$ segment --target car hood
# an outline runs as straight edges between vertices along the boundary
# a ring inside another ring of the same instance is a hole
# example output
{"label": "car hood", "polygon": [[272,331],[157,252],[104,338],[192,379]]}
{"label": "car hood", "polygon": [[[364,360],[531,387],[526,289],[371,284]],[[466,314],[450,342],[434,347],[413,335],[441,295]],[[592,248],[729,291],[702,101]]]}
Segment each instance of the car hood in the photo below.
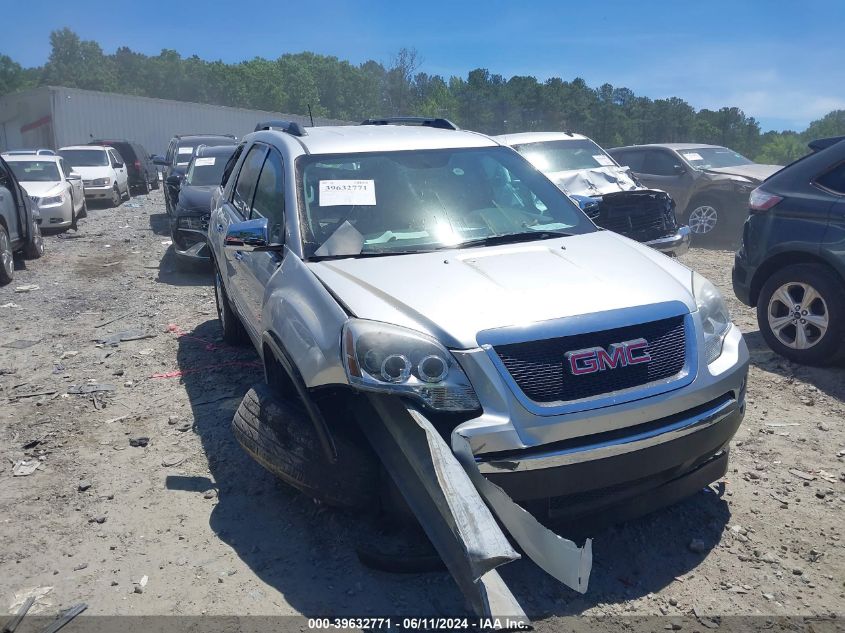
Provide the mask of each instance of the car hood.
{"label": "car hood", "polygon": [[478,347],[477,334],[486,330],[666,302],[682,302],[690,312],[696,310],[691,291],[691,271],[679,263],[633,241],[608,231],[598,231],[584,235],[512,245],[446,250],[429,253],[309,262],[310,268],[342,304],[355,316],[399,325],[429,333],[449,347],[466,349]]}
{"label": "car hood", "polygon": [[192,186],[183,184],[179,192],[177,211],[192,212],[210,212],[210,206],[212,194],[214,190],[214,186]]}
{"label": "car hood", "polygon": [[61,183],[56,181],[44,182],[22,181],[20,184],[29,196],[44,197],[51,194],[57,195],[62,190]]}
{"label": "car hood", "polygon": [[761,182],[781,169],[783,166],[775,165],[753,164],[739,166],[716,168],[710,168],[705,171],[717,174],[741,176],[757,182]]}
{"label": "car hood", "polygon": [[569,195],[592,196],[598,196],[609,193],[636,190],[642,188],[634,179],[627,168],[615,166],[608,166],[588,169],[545,173],[547,177],[551,180],[562,190]]}
{"label": "car hood", "polygon": [[72,171],[80,175],[85,180],[92,180],[98,178],[113,177],[113,173],[110,166],[81,166],[77,167],[73,167]]}

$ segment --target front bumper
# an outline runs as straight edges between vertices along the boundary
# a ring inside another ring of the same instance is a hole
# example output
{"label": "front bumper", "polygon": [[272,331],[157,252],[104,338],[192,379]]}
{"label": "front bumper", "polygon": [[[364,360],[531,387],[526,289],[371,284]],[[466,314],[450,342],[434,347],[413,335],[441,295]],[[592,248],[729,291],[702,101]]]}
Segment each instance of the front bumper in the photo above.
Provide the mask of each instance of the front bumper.
{"label": "front bumper", "polygon": [[39,204],[40,224],[43,228],[49,229],[53,228],[55,229],[66,228],[72,225],[72,204],[69,200],[62,203],[44,206]]}
{"label": "front bumper", "polygon": [[[548,513],[557,508],[558,518],[599,512],[621,500],[641,494],[654,493],[667,484],[673,492],[665,495],[665,503],[671,503],[723,475],[726,449],[744,416],[748,350],[738,329],[734,325],[725,337],[722,355],[708,366],[700,358],[688,381],[679,381],[679,387],[650,395],[644,389],[640,396],[614,392],[610,401],[587,403],[573,409],[530,410],[483,350],[453,352],[475,387],[484,410],[483,414],[456,427],[452,434],[462,435],[470,444],[480,472],[502,488],[515,500],[526,501]],[[700,335],[701,328],[696,315],[691,315],[696,322],[693,331]]]}
{"label": "front bumper", "polygon": [[175,253],[178,257],[198,261],[210,261],[210,251],[207,242],[208,213],[203,216],[189,216],[193,218],[200,218],[204,224],[204,228],[201,224],[196,228],[188,228],[179,225],[179,218],[184,216],[171,216],[171,234],[173,241]]}
{"label": "front bumper", "polygon": [[646,245],[668,255],[677,257],[684,254],[689,250],[690,240],[690,228],[682,225],[674,235],[660,238],[645,242]]}
{"label": "front bumper", "polygon": [[96,187],[89,185],[84,185],[84,194],[87,199],[99,200],[106,199],[110,199],[113,195],[113,185],[111,185],[100,187]]}

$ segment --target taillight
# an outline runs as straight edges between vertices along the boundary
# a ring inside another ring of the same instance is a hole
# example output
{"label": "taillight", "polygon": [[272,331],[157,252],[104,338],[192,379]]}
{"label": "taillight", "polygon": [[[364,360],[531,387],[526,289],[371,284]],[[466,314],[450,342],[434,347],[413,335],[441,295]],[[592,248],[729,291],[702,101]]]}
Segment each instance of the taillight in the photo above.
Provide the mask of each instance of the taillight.
{"label": "taillight", "polygon": [[749,200],[749,209],[750,213],[765,213],[784,199],[782,197],[768,192],[761,188],[756,188],[750,193]]}

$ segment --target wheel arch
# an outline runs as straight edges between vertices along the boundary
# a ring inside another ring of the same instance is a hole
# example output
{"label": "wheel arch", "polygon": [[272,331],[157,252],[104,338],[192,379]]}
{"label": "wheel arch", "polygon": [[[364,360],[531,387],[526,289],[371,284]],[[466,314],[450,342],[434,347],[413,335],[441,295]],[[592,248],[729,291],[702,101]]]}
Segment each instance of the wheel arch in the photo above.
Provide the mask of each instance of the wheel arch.
{"label": "wheel arch", "polygon": [[765,261],[755,272],[750,285],[749,299],[752,305],[756,306],[761,290],[768,279],[778,271],[788,266],[804,264],[814,264],[819,265],[831,271],[845,284],[845,279],[839,270],[820,255],[804,251],[789,251],[776,254]]}
{"label": "wheel arch", "polygon": [[319,407],[312,398],[299,371],[291,359],[279,337],[273,331],[266,331],[262,336],[260,352],[265,373],[265,380],[269,386],[279,388],[285,397],[298,397],[314,427],[326,458],[331,463],[337,463],[337,449],[330,429]]}

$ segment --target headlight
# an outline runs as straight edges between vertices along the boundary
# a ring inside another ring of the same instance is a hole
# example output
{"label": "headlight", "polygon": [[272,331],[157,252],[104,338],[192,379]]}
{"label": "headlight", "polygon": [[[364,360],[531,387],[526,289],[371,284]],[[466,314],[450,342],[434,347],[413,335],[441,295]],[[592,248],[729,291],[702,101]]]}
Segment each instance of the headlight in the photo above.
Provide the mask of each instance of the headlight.
{"label": "headlight", "polygon": [[445,411],[467,411],[479,409],[480,405],[473,388],[463,371],[447,349],[435,340],[424,334],[389,324],[351,318],[345,325],[343,331],[343,352],[344,364],[350,384],[368,390],[407,395],[436,410]]}
{"label": "headlight", "polygon": [[202,231],[207,230],[209,215],[207,214],[203,216],[183,216],[178,218],[178,225],[180,228],[196,230]]}
{"label": "headlight", "polygon": [[731,325],[730,316],[726,305],[720,293],[710,281],[697,273],[693,272],[693,292],[700,315],[704,333],[704,352],[707,364],[711,363],[721,355],[724,339]]}
{"label": "headlight", "polygon": [[92,181],[92,186],[98,187],[107,186],[111,185],[111,179],[107,177],[108,178],[97,178]]}
{"label": "headlight", "polygon": [[54,196],[45,197],[41,198],[38,204],[41,206],[46,206],[60,204],[64,203],[64,197],[61,193],[60,195]]}

